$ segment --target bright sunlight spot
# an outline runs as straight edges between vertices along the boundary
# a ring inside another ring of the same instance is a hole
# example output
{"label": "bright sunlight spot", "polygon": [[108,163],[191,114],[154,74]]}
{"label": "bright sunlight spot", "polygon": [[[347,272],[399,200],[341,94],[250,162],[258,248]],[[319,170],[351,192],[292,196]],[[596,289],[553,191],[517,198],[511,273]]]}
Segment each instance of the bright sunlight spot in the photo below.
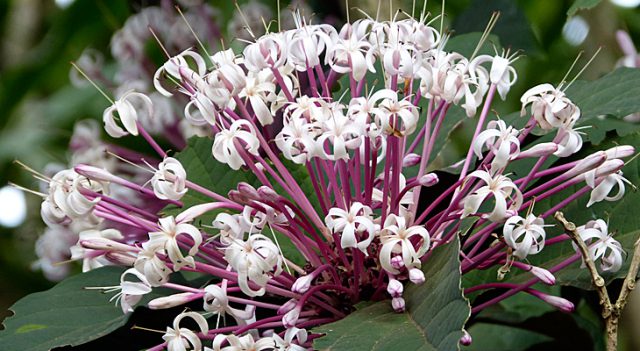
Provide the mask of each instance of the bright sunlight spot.
{"label": "bright sunlight spot", "polygon": [[630,8],[635,7],[640,5],[640,0],[611,0],[612,3],[618,6]]}
{"label": "bright sunlight spot", "polygon": [[10,186],[6,186],[0,189],[0,225],[6,227],[17,227],[25,220],[26,214],[26,206],[25,197],[22,191]]}
{"label": "bright sunlight spot", "polygon": [[579,16],[575,16],[568,20],[564,26],[562,32],[564,39],[570,44],[574,46],[580,45],[586,38],[589,32],[589,25],[583,18]]}

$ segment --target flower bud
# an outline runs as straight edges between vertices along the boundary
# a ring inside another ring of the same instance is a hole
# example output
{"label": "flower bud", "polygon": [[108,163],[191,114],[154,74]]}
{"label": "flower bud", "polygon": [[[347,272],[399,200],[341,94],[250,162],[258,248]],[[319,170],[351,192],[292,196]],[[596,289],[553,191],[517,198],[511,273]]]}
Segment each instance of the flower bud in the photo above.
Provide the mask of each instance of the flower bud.
{"label": "flower bud", "polygon": [[402,296],[403,290],[403,285],[398,280],[394,279],[390,279],[388,284],[387,287],[387,291],[393,298],[400,297]]}
{"label": "flower bud", "polygon": [[410,167],[418,164],[421,160],[421,156],[417,154],[413,153],[406,154],[403,160],[403,167]]}
{"label": "flower bud", "polygon": [[171,308],[177,306],[182,305],[190,301],[195,297],[195,298],[199,297],[199,294],[188,292],[183,292],[185,293],[180,293],[162,297],[151,300],[148,304],[148,308],[154,310]]}
{"label": "flower bud", "polygon": [[425,279],[424,273],[419,269],[417,268],[413,268],[409,270],[409,278],[411,282],[418,285],[424,283]]}
{"label": "flower bud", "polygon": [[136,248],[107,238],[93,237],[95,238],[80,240],[79,242],[81,246],[88,249],[110,251],[135,251]]}
{"label": "flower bud", "polygon": [[558,150],[558,144],[551,142],[547,142],[545,143],[541,143],[533,146],[527,150],[520,153],[516,159],[528,158],[531,157],[541,157],[550,155],[554,153]]}
{"label": "flower bud", "polygon": [[623,161],[619,159],[611,159],[613,160],[608,160],[603,164],[599,167],[595,169],[595,178],[601,177],[604,176],[615,173],[621,169],[624,165],[624,161]]}
{"label": "flower bud", "polygon": [[280,196],[276,191],[271,188],[267,186],[262,186],[257,189],[257,190],[260,196],[265,199],[274,202],[279,202],[280,200]]}
{"label": "flower bud", "polygon": [[392,306],[395,312],[404,312],[405,310],[405,300],[401,297],[394,297],[392,300]]}
{"label": "flower bud", "polygon": [[260,198],[260,194],[258,192],[254,187],[249,184],[245,182],[240,182],[237,187],[237,189],[239,193],[251,199],[258,199]]}
{"label": "flower bud", "polygon": [[540,267],[532,266],[530,272],[538,278],[544,283],[548,285],[554,285],[556,281],[555,277],[552,273],[545,269]]}
{"label": "flower bud", "polygon": [[575,308],[574,304],[568,300],[561,297],[546,294],[536,290],[527,290],[530,294],[534,296],[539,298],[562,312],[569,313],[574,312]]}
{"label": "flower bud", "polygon": [[398,269],[404,267],[404,262],[401,256],[393,256],[395,257],[391,258],[391,264],[393,268]]}
{"label": "flower bud", "polygon": [[288,328],[295,327],[295,326],[300,316],[301,308],[297,306],[295,308],[285,314],[282,319],[283,326],[288,329]]}
{"label": "flower bud", "polygon": [[135,264],[136,258],[129,255],[118,252],[107,252],[104,256],[111,262],[112,262],[119,265],[129,266],[133,266]]}
{"label": "flower bud", "polygon": [[423,186],[430,187],[436,185],[439,181],[438,175],[434,173],[430,173],[423,176],[419,179],[419,184]]}
{"label": "flower bud", "polygon": [[298,302],[294,299],[290,299],[285,303],[277,310],[277,314],[280,315],[282,315],[290,311],[296,307],[297,303]]}
{"label": "flower bud", "polygon": [[112,174],[104,169],[88,165],[83,164],[79,164],[74,167],[74,171],[79,174],[93,180],[109,182],[117,182],[117,177]]}
{"label": "flower bud", "polygon": [[608,159],[616,159],[629,157],[633,155],[635,151],[634,147],[630,145],[623,145],[621,146],[617,146],[604,151],[607,156]]}
{"label": "flower bud", "polygon": [[460,339],[459,343],[464,346],[468,346],[472,344],[472,338],[470,334],[465,330],[463,328],[463,335]]}
{"label": "flower bud", "polygon": [[309,274],[301,277],[296,280],[293,285],[291,289],[292,292],[302,294],[308,291],[315,276],[313,274]]}
{"label": "flower bud", "polygon": [[573,177],[584,173],[590,171],[603,164],[607,159],[606,153],[602,151],[599,151],[586,157],[582,160],[578,162],[575,166],[565,173],[565,176],[569,177]]}

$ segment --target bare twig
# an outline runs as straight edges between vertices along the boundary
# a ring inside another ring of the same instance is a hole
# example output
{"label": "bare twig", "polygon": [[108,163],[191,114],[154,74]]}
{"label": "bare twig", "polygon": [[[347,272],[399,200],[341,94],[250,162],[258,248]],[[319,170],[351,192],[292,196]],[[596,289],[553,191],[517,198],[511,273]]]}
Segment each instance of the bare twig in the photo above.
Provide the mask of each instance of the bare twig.
{"label": "bare twig", "polygon": [[607,337],[607,351],[613,351],[617,350],[617,341],[618,321],[622,311],[626,305],[629,294],[634,288],[638,271],[640,268],[640,240],[636,241],[633,258],[631,263],[621,291],[615,305],[612,304],[606,288],[604,279],[598,272],[595,264],[591,256],[588,252],[588,248],[586,244],[580,236],[574,223],[567,221],[562,212],[556,212],[554,216],[564,227],[567,233],[572,239],[578,247],[585,264],[591,275],[592,281],[599,295],[602,308],[602,317],[605,322]]}

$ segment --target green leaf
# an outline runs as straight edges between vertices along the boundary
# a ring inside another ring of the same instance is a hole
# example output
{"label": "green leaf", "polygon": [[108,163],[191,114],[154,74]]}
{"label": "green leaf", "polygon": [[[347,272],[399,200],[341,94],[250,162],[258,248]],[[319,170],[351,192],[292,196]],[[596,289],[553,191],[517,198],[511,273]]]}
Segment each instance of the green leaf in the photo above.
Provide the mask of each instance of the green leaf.
{"label": "green leaf", "polygon": [[9,309],[14,312],[14,316],[8,317],[3,323],[5,329],[0,332],[0,343],[3,351],[35,351],[50,350],[56,347],[67,346],[77,346],[108,334],[125,324],[129,316],[122,313],[121,309],[109,301],[110,296],[106,295],[99,290],[89,290],[83,288],[117,284],[123,269],[118,267],[104,267],[89,272],[73,276],[63,281],[47,291],[40,292],[28,295],[17,302]]}
{"label": "green leaf", "polygon": [[604,140],[607,131],[614,130],[621,136],[640,129],[639,125],[614,120],[619,119],[633,113],[640,112],[640,73],[640,69],[622,67],[594,81],[576,81],[567,89],[566,94],[581,110],[582,114],[578,125],[592,125],[592,128],[583,130],[587,135],[587,139],[596,144]]}
{"label": "green leaf", "polygon": [[[499,38],[504,47],[509,47],[513,50],[521,49],[530,54],[536,51],[538,44],[527,17],[518,5],[518,1],[508,0],[472,0],[465,10],[456,17],[453,23],[452,28],[459,33],[482,32],[485,30],[487,23],[494,12],[499,12],[500,16],[492,32]],[[494,54],[494,50],[489,50],[488,54]]]}
{"label": "green leaf", "polygon": [[552,338],[542,334],[521,328],[498,324],[482,323],[478,323],[470,327],[469,332],[472,335],[473,341],[471,345],[466,347],[462,347],[463,351],[522,351],[526,350],[530,347],[540,343],[552,340]]}
{"label": "green leaf", "polygon": [[374,303],[357,310],[342,320],[313,329],[313,333],[325,333],[326,336],[314,340],[314,349],[323,350],[455,350],[462,335],[462,329],[470,314],[470,307],[467,299],[463,296],[460,284],[459,240],[435,249],[423,268],[427,281],[421,286],[410,285],[406,290],[404,296],[406,300],[407,313],[395,313],[392,309],[389,301]]}
{"label": "green leaf", "polygon": [[598,5],[602,0],[575,0],[572,5],[567,12],[567,16],[571,16],[575,15],[578,11],[583,10],[587,10],[592,8]]}

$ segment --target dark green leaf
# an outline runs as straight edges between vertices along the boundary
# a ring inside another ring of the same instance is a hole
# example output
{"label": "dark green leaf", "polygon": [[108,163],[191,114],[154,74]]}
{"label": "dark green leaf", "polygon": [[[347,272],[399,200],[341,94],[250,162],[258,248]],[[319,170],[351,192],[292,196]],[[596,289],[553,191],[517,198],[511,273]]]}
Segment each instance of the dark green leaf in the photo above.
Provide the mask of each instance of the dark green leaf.
{"label": "dark green leaf", "polygon": [[88,290],[84,287],[94,287],[117,284],[123,269],[118,267],[105,267],[70,277],[49,290],[32,294],[22,298],[9,309],[14,312],[14,316],[7,318],[3,323],[5,329],[0,332],[0,343],[3,351],[38,351],[47,350],[67,345],[76,346],[98,338],[111,332],[126,323],[128,315],[123,314],[121,309],[109,301],[110,296],[106,295],[99,290]]}
{"label": "dark green leaf", "polygon": [[452,243],[436,248],[423,269],[427,280],[422,286],[410,285],[404,295],[408,312],[402,314],[393,312],[389,301],[378,302],[359,309],[343,320],[314,329],[315,333],[324,333],[327,335],[314,341],[314,348],[321,350],[455,350],[462,335],[462,329],[470,314],[470,306],[462,294],[460,283],[459,243],[457,239]]}
{"label": "dark green leaf", "polygon": [[470,346],[461,348],[462,350],[469,351],[522,351],[526,350],[530,347],[539,343],[552,340],[552,338],[539,333],[520,328],[504,325],[484,323],[479,323],[472,326],[469,331],[473,338],[473,342]]}
{"label": "dark green leaf", "polygon": [[575,0],[572,5],[567,12],[567,16],[572,16],[576,14],[578,11],[583,10],[587,10],[592,8],[598,5],[602,0]]}

